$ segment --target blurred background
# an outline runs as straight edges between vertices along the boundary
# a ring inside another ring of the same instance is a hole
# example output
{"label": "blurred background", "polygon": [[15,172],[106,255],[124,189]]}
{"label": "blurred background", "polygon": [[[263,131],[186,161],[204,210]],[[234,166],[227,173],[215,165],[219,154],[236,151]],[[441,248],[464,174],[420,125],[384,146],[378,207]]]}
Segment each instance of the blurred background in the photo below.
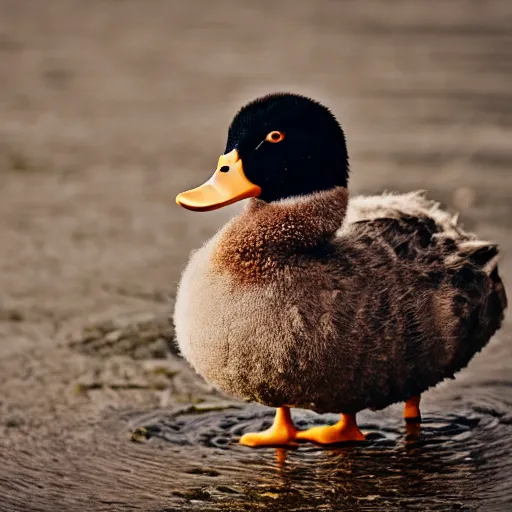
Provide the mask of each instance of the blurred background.
{"label": "blurred background", "polygon": [[[179,511],[194,509],[187,497],[169,494],[172,481],[180,480],[165,454],[134,451],[126,436],[126,413],[221,399],[172,354],[172,326],[168,323],[177,281],[190,253],[237,211],[237,207],[201,215],[180,210],[174,202],[177,193],[200,183],[211,174],[224,147],[228,124],[238,108],[255,96],[280,90],[306,94],[330,106],[347,133],[353,194],[396,190],[427,189],[449,209],[461,211],[464,226],[500,244],[505,255],[501,272],[506,283],[512,281],[510,226],[512,222],[512,4],[507,0],[298,1],[102,0],[0,0],[0,376],[0,447],[4,510],[53,510],[56,502],[65,510],[81,510],[85,499],[94,510],[158,510],[180,499]],[[510,418],[512,406],[504,397],[511,375],[510,322],[458,380],[466,391],[434,392],[433,404],[443,400],[455,408],[457,392],[479,404],[492,404],[494,418]],[[509,497],[509,479],[470,498],[496,501],[496,511]],[[510,468],[510,425],[503,421],[495,436],[508,441],[508,452],[500,445],[494,467]],[[146,473],[148,463],[155,471],[145,480],[122,473],[112,462],[118,452],[126,453],[122,463]],[[465,489],[450,502],[467,505],[472,490]],[[343,499],[352,499],[359,491],[352,489]],[[317,488],[320,504],[328,499]],[[190,475],[179,485],[190,485]]]}

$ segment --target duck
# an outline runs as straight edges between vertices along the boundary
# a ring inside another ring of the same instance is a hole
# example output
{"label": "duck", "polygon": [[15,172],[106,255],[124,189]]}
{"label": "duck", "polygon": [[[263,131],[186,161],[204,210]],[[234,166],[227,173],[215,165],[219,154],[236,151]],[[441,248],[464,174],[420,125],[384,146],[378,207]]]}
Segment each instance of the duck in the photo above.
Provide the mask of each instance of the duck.
{"label": "duck", "polygon": [[[246,199],[246,206],[191,256],[179,282],[173,316],[177,341],[182,355],[206,381],[227,394],[247,402],[257,402],[277,409],[271,427],[263,431],[243,434],[239,442],[246,446],[296,446],[300,441],[325,445],[366,439],[357,424],[356,414],[365,409],[379,410],[403,401],[405,421],[421,421],[420,400],[423,393],[467,366],[501,326],[507,304],[506,290],[498,273],[499,247],[463,230],[456,215],[448,213],[422,191],[348,197],[349,162],[344,130],[330,109],[313,99],[293,93],[274,93],[252,100],[237,112],[228,129],[226,146],[212,177],[202,185],[177,195],[177,204],[194,212],[210,211]],[[339,422],[297,430],[290,411],[294,408],[340,414]]]}

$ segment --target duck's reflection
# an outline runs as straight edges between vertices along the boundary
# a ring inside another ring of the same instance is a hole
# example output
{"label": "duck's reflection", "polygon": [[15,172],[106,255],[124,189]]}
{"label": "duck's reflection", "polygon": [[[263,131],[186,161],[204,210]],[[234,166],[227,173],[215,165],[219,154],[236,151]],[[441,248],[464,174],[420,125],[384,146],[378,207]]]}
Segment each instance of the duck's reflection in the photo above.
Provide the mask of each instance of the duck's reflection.
{"label": "duck's reflection", "polygon": [[[251,451],[237,443],[244,432],[266,429],[271,423],[273,411],[262,407],[249,406],[243,410],[233,409],[159,418],[155,424],[145,422],[147,432],[161,441],[171,443],[182,458],[193,453],[194,462],[201,456],[209,466],[194,468],[193,478],[188,470],[184,486],[194,491],[205,486],[220,500],[216,503],[220,510],[242,510],[239,506],[256,505],[272,510],[403,510],[413,505],[418,510],[453,510],[488,497],[491,485],[482,490],[481,480],[492,481],[494,487],[501,485],[505,477],[491,465],[493,449],[489,444],[490,437],[496,444],[500,439],[495,417],[488,420],[467,410],[461,415],[430,415],[421,422],[405,422],[392,410],[379,412],[378,417],[372,413],[365,413],[362,427],[367,440],[361,443],[347,443],[327,448],[305,443],[296,448],[263,448]],[[301,429],[335,420],[329,416],[318,416],[298,410],[296,421]],[[173,467],[173,486],[180,473]],[[194,446],[195,452],[190,452],[190,446]],[[167,458],[164,464],[172,466]]]}
{"label": "duck's reflection", "polygon": [[420,440],[421,432],[421,421],[407,421],[405,425],[405,440],[406,446],[416,443]]}
{"label": "duck's reflection", "polygon": [[[418,503],[418,498],[425,505],[424,510],[443,510],[447,503],[458,507],[466,502],[465,495],[471,492],[471,482],[477,467],[472,457],[454,462],[445,449],[446,439],[436,439],[428,434],[433,428],[427,426],[427,439],[422,439],[422,427],[420,422],[406,422],[403,436],[392,446],[384,442],[371,441],[364,444],[342,445],[321,449],[304,445],[297,449],[275,448],[275,467],[278,471],[259,489],[267,487],[273,491],[272,505],[278,510],[288,510],[294,507],[305,506],[318,507],[321,501],[324,507],[337,506],[336,510],[349,510],[364,506],[364,510],[402,510],[409,503]],[[436,436],[444,438],[439,431]]]}

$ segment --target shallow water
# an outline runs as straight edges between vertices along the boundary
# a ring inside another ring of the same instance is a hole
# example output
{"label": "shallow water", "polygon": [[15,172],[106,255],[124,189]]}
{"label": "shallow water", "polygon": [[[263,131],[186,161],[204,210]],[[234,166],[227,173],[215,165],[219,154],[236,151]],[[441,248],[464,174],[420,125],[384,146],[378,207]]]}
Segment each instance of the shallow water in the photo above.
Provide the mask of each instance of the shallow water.
{"label": "shallow water", "polygon": [[[424,394],[422,427],[403,424],[400,406],[359,415],[368,442],[325,449],[303,444],[295,450],[248,449],[235,442],[242,433],[267,427],[273,414],[268,408],[229,402],[209,390],[172,354],[168,389],[152,388],[139,366],[145,359],[161,357],[171,336],[164,333],[168,302],[190,250],[202,244],[237,208],[205,215],[191,214],[173,206],[175,194],[204,180],[215,165],[233,110],[256,94],[287,88],[326,100],[345,126],[352,167],[352,193],[423,189],[461,215],[465,227],[500,244],[504,257],[499,270],[512,296],[512,88],[512,11],[509,0],[481,3],[459,0],[435,4],[409,0],[390,2],[260,2],[257,6],[229,0],[214,2],[153,0],[151,10],[142,2],[52,0],[52,9],[22,8],[20,2],[4,0],[0,8],[0,70],[2,86],[0,101],[0,220],[2,231],[0,258],[2,300],[19,307],[22,315],[0,316],[3,392],[0,398],[0,428],[0,511],[167,511],[457,510],[512,511],[512,323],[509,317],[487,347],[455,378]],[[78,343],[55,345],[63,325],[87,325],[88,316],[101,313],[110,321],[123,312],[133,324],[116,326]],[[97,379],[83,395],[69,397],[81,364]],[[336,420],[303,411],[293,411],[299,425]],[[163,316],[141,328],[130,314],[139,311]],[[100,381],[115,363],[115,382]]]}
{"label": "shallow water", "polygon": [[[166,449],[171,460],[179,460],[182,469],[173,473],[171,492],[192,510],[246,510],[248,500],[256,508],[283,510],[446,510],[506,509],[505,503],[512,503],[510,475],[512,468],[510,437],[512,433],[512,416],[504,412],[512,403],[501,403],[501,410],[486,403],[469,405],[460,399],[450,402],[451,411],[429,411],[421,425],[415,423],[403,424],[398,413],[364,413],[360,415],[361,427],[367,437],[366,442],[323,449],[307,444],[295,449],[260,449],[251,451],[235,443],[241,434],[270,426],[274,410],[256,406],[199,414],[160,414],[142,419],[146,429],[135,431],[139,440],[141,436],[154,446]],[[302,411],[294,415],[297,426],[302,428],[337,420],[333,415],[320,416]]]}

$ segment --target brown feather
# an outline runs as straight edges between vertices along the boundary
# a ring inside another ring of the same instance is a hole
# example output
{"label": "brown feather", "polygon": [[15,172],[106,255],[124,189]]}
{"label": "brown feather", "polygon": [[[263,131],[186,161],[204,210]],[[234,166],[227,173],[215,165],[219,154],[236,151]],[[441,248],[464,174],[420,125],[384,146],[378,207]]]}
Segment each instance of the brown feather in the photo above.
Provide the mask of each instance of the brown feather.
{"label": "brown feather", "polygon": [[347,190],[340,187],[329,191],[273,203],[255,200],[191,258],[180,285],[174,317],[178,341],[185,357],[206,379],[232,395],[274,406],[290,404],[323,412],[354,412],[366,408],[378,409],[425,391],[466,366],[475,353],[482,349],[501,324],[507,298],[497,271],[498,248],[463,231],[454,218],[419,193],[355,198],[347,204]]}

